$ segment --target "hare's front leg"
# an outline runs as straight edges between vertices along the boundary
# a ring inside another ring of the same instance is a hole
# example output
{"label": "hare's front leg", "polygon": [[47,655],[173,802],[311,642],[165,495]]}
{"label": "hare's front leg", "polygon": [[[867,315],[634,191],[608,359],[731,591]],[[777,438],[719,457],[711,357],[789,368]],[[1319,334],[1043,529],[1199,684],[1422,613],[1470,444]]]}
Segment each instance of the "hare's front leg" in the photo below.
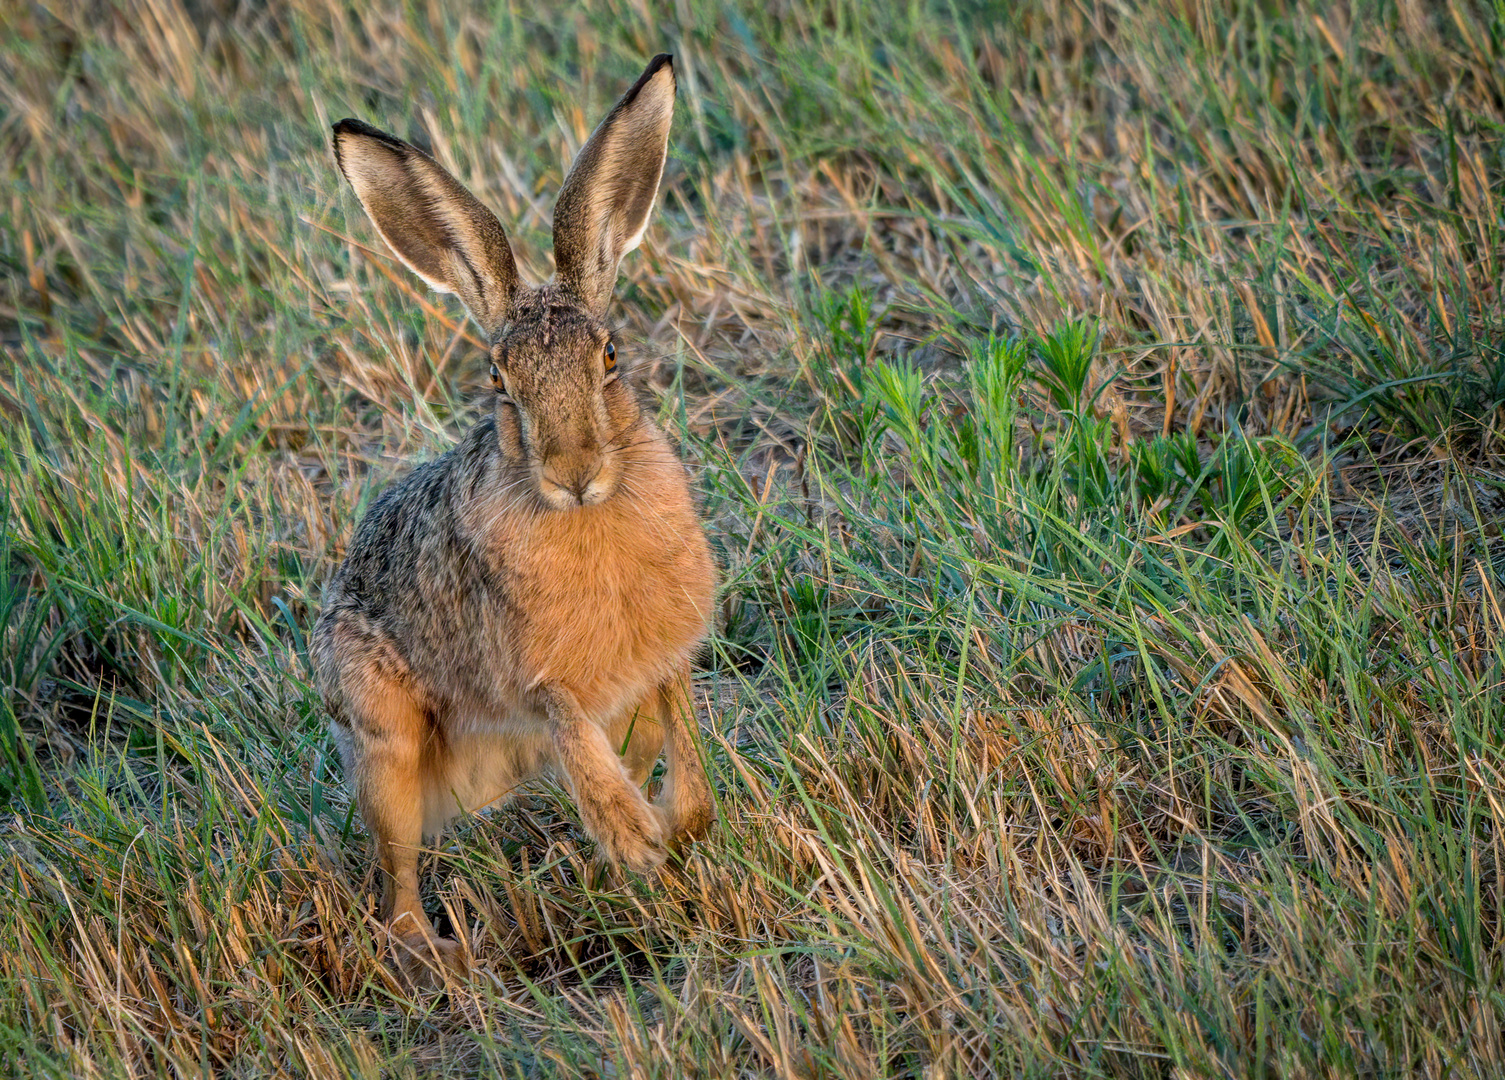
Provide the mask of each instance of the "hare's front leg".
{"label": "hare's front leg", "polygon": [[660,812],[648,802],[632,781],[606,730],[583,714],[568,691],[556,686],[546,689],[546,702],[557,764],[573,795],[585,830],[596,840],[608,861],[643,874],[659,867],[666,858],[664,822]]}
{"label": "hare's front leg", "polygon": [[713,817],[713,804],[698,737],[698,726],[690,694],[690,673],[687,665],[679,676],[660,688],[657,695],[658,720],[665,735],[667,758],[664,781],[656,802],[668,819],[670,839],[694,838],[704,834]]}
{"label": "hare's front leg", "polygon": [[650,696],[608,728],[608,736],[612,745],[621,756],[631,782],[641,790],[657,763],[664,741],[664,733],[655,696]]}
{"label": "hare's front leg", "polygon": [[466,966],[458,942],[437,936],[420,903],[418,884],[418,863],[424,823],[425,744],[429,739],[427,716],[408,692],[391,680],[376,677],[361,681],[361,692],[348,696],[355,791],[359,808],[375,843],[384,888],[381,917],[398,943],[400,965],[411,973],[435,959],[443,967],[460,974]]}

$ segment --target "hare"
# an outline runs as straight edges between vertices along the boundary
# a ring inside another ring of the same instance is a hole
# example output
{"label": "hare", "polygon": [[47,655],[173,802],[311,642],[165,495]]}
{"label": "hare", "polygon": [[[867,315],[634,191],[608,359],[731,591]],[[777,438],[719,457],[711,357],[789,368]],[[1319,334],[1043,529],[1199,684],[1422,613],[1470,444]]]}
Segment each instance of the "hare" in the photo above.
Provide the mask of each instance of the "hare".
{"label": "hare", "polygon": [[[457,974],[466,968],[457,942],[437,937],[419,902],[418,846],[456,814],[496,802],[527,778],[550,772],[571,791],[583,826],[609,861],[642,874],[662,864],[670,841],[701,834],[711,819],[710,789],[700,759],[689,692],[690,661],[708,633],[717,579],[685,470],[667,436],[642,410],[604,320],[621,260],[643,237],[664,169],[676,87],[671,56],[660,54],[614,107],[578,154],[553,211],[555,279],[535,289],[520,284],[506,233],[496,217],[432,158],[403,141],[351,118],[333,126],[337,165],[389,248],[432,289],[457,295],[489,339],[494,410],[445,455],[408,473],[373,502],[331,582],[311,641],[317,679],[355,799],[373,837],[384,886],[383,919],[410,957],[432,957]],[[664,746],[668,756],[662,790],[651,804],[640,790]]]}

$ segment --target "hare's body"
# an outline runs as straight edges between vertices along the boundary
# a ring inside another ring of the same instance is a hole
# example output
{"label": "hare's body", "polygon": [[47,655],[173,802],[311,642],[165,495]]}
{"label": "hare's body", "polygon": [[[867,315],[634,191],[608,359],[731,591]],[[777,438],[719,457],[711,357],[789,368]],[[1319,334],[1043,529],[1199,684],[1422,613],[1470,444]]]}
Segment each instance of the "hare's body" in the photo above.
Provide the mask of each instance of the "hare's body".
{"label": "hare's body", "polygon": [[[357,696],[384,682],[403,687],[423,718],[423,834],[434,835],[457,813],[491,805],[528,778],[558,771],[543,686],[565,688],[619,750],[632,734],[628,764],[636,784],[646,779],[663,737],[654,695],[681,674],[706,632],[714,586],[713,564],[680,465],[665,435],[645,419],[624,469],[623,487],[610,501],[564,514],[541,507],[500,452],[493,419],[474,426],[457,448],[399,480],[372,505],[328,590],[315,641],[319,676],[346,764],[358,768],[351,748],[364,713],[346,708],[346,684],[354,680]],[[649,552],[647,558],[622,558],[621,552]]]}
{"label": "hare's body", "polygon": [[[385,881],[384,910],[395,934],[425,942],[451,966],[459,966],[455,943],[435,940],[418,898],[417,856],[422,840],[459,812],[493,804],[529,778],[551,772],[572,790],[583,823],[609,861],[643,872],[662,863],[669,841],[701,831],[710,821],[709,791],[699,758],[689,697],[689,660],[708,632],[716,577],[684,470],[665,434],[647,417],[617,369],[616,350],[604,321],[619,261],[644,235],[665,159],[675,91],[669,57],[658,57],[582,148],[554,208],[556,280],[532,290],[519,285],[505,232],[496,218],[436,162],[402,141],[352,119],[335,124],[335,157],[366,211],[394,252],[437,291],[457,293],[490,339],[495,410],[454,449],[395,483],[369,510],[329,586],[313,640],[314,665],[349,781],[373,837]],[[640,791],[662,747],[668,749],[664,783],[654,805]]]}

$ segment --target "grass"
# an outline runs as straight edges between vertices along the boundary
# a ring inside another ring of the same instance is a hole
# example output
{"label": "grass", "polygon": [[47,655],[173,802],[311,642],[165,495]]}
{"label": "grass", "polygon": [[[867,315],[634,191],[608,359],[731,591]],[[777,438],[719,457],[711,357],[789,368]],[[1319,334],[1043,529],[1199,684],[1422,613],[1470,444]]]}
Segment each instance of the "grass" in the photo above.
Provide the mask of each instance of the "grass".
{"label": "grass", "polygon": [[[0,6],[1,725],[0,1070],[23,1076],[1473,1076],[1505,1073],[1501,874],[1505,821],[1505,412],[1505,8],[1476,0],[930,3],[589,2],[561,16],[503,4],[52,0]],[[726,581],[720,623],[696,682],[720,821],[660,882],[595,880],[568,800],[550,786],[456,830],[427,861],[426,895],[478,958],[475,981],[444,995],[407,996],[385,968],[372,915],[376,885],[309,678],[305,643],[325,582],[372,493],[465,427],[486,366],[457,306],[426,295],[381,249],[329,160],[328,123],[352,114],[425,141],[508,223],[524,274],[546,276],[551,195],[589,126],[661,47],[676,52],[682,96],[660,213],[618,292],[625,347],[695,465]]]}

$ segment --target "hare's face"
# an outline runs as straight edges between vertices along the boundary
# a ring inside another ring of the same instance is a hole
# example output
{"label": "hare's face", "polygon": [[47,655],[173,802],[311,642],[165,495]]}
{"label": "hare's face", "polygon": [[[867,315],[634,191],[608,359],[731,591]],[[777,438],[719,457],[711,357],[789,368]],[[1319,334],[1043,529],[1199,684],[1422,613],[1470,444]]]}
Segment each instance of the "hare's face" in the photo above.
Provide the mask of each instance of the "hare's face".
{"label": "hare's face", "polygon": [[612,345],[604,321],[621,259],[642,242],[665,165],[675,92],[671,57],[658,55],[583,146],[565,179],[553,212],[555,280],[533,291],[521,286],[507,233],[492,212],[431,157],[406,142],[352,118],[334,125],[337,164],[391,250],[435,291],[456,294],[492,342],[493,383],[498,391],[497,426],[503,452],[529,468],[538,498],[559,511],[602,503],[618,489],[625,459],[641,435],[639,407],[631,390],[617,376]]}
{"label": "hare's face", "polygon": [[509,323],[491,353],[493,385],[498,394],[496,412],[498,436],[503,451],[529,468],[537,495],[551,508],[562,511],[601,503],[614,494],[621,476],[623,455],[630,450],[641,413],[635,396],[621,378],[614,345],[605,327],[566,295],[547,287],[518,300]]}

